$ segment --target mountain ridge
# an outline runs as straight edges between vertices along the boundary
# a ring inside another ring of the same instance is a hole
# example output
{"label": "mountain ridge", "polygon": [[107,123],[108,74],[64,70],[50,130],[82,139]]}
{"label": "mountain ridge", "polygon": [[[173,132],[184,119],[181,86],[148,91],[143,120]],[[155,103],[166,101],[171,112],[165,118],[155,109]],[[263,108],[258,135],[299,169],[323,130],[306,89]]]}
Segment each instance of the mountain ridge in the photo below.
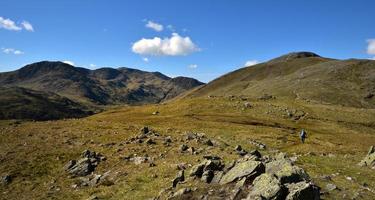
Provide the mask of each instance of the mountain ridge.
{"label": "mountain ridge", "polygon": [[307,52],[295,53],[287,54],[257,65],[245,67],[226,74],[210,82],[187,96],[190,97],[214,96],[237,95],[241,95],[256,98],[265,94],[270,94],[279,97],[294,99],[300,99],[322,103],[356,107],[375,108],[375,99],[372,97],[375,92],[375,61],[358,59],[340,60],[322,57],[314,53]]}
{"label": "mountain ridge", "polygon": [[[136,69],[122,67],[117,69],[105,67],[93,70],[74,66],[61,62],[42,61],[27,65],[15,71],[0,73],[0,83],[4,86],[16,86],[36,90],[52,92],[69,98],[78,102],[103,105],[120,104],[138,104],[155,103],[165,100],[162,98],[172,98],[183,92],[192,88],[204,84],[201,82],[191,78],[185,78],[178,81],[159,72],[148,72]],[[170,90],[174,91],[173,95],[165,95]]]}

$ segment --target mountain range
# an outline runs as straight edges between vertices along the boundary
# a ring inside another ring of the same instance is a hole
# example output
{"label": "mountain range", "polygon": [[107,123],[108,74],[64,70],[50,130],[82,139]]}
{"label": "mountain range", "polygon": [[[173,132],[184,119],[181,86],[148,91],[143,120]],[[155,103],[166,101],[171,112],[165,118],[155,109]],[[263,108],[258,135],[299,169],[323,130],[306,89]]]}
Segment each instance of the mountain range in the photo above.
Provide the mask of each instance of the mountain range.
{"label": "mountain range", "polygon": [[[249,98],[273,98],[300,99],[321,104],[329,104],[363,108],[375,108],[375,61],[371,60],[352,59],[342,60],[322,57],[312,52],[293,52],[259,64],[242,68],[224,75],[206,84],[192,78],[184,77],[171,78],[159,72],[149,72],[128,68],[102,68],[93,70],[77,67],[61,62],[54,62],[44,61],[27,65],[15,71],[0,73],[0,90],[2,94],[0,108],[0,118],[56,119],[60,118],[84,116],[102,110],[105,105],[139,105],[159,103],[175,98],[190,98],[212,96],[245,96]],[[19,102],[27,102],[25,105]]]}
{"label": "mountain range", "polygon": [[[102,68],[93,70],[77,67],[61,62],[55,62],[43,61],[24,66],[18,70],[10,72],[0,73],[0,86],[7,88],[6,91],[12,90],[13,95],[17,92],[19,98],[24,99],[34,92],[25,93],[24,91],[31,90],[41,92],[38,94],[47,93],[51,93],[68,99],[81,107],[95,107],[106,105],[117,105],[121,104],[138,105],[154,103],[158,103],[176,96],[186,91],[203,84],[202,82],[191,78],[181,77],[171,78],[159,72],[147,72],[135,69],[127,68],[120,68],[116,69],[110,68]],[[8,115],[11,109],[7,109]],[[7,102],[8,105],[14,102]]]}

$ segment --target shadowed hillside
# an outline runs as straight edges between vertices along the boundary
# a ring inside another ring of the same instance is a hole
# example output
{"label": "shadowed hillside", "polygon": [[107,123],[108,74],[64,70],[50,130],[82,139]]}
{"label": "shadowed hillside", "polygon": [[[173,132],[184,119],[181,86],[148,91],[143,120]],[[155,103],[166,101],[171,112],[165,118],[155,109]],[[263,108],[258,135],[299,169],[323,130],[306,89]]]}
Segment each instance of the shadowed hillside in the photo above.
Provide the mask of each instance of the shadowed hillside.
{"label": "shadowed hillside", "polygon": [[77,117],[81,117],[93,114],[92,111],[88,111],[88,108],[67,98],[48,92],[42,92],[23,88],[17,87],[8,88],[0,87],[0,119],[33,119],[38,120],[57,119]]}
{"label": "shadowed hillside", "polygon": [[293,99],[301,99],[321,103],[370,108],[375,108],[375,98],[373,98],[375,91],[375,61],[354,59],[346,60],[338,60],[320,57],[316,54],[308,52],[297,52],[288,54],[254,66],[242,68],[221,77],[200,88],[188,96],[192,97],[205,96],[211,95],[215,96],[234,95],[242,95],[257,98],[267,94],[277,97],[283,97]]}

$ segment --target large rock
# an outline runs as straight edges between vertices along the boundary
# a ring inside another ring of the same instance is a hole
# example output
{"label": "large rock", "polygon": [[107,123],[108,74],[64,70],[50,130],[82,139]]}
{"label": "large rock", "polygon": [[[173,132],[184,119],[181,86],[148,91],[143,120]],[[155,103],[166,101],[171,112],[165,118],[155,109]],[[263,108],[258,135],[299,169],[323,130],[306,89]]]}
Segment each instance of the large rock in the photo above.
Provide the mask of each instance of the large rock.
{"label": "large rock", "polygon": [[286,200],[319,200],[320,198],[320,192],[318,187],[311,183],[309,183],[304,181],[302,182],[294,183],[286,185],[289,191],[289,194],[287,195]]}
{"label": "large rock", "polygon": [[88,150],[86,150],[82,152],[81,156],[82,158],[77,161],[75,160],[70,160],[64,167],[65,170],[69,173],[74,176],[84,176],[88,175],[95,170],[100,161],[104,161],[105,159],[106,158],[99,153],[97,154],[96,152]]}
{"label": "large rock", "polygon": [[255,178],[257,176],[265,172],[265,167],[262,162],[249,160],[251,161],[247,161],[238,163],[224,175],[220,181],[220,184],[225,184],[230,183],[239,179],[243,177],[251,178]]}
{"label": "large rock", "polygon": [[254,180],[252,189],[247,198],[249,200],[256,199],[275,200],[284,199],[287,194],[287,190],[286,189],[274,175],[266,174],[266,173],[259,176]]}
{"label": "large rock", "polygon": [[375,168],[375,146],[371,146],[369,150],[367,155],[360,163],[361,166],[367,166],[373,168]]}
{"label": "large rock", "polygon": [[84,176],[88,175],[95,170],[95,166],[94,166],[89,158],[83,158],[79,160],[78,160],[74,165],[67,169],[67,170],[71,175],[76,176]]}
{"label": "large rock", "polygon": [[282,184],[287,183],[295,183],[297,182],[309,180],[309,177],[307,173],[301,168],[292,164],[292,163],[289,159],[285,158],[277,158],[277,160],[272,161],[268,163],[266,163],[266,173],[270,174],[274,174],[279,179]]}

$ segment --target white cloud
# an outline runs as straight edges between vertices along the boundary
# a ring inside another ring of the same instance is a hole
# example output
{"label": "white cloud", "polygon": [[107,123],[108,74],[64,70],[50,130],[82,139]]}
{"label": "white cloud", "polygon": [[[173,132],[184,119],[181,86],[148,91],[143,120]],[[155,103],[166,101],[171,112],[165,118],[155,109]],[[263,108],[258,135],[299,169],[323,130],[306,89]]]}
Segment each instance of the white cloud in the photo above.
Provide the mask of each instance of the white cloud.
{"label": "white cloud", "polygon": [[149,59],[146,57],[145,57],[141,59],[145,62],[149,62]]}
{"label": "white cloud", "polygon": [[96,67],[96,65],[94,64],[89,64],[90,67]]}
{"label": "white cloud", "polygon": [[0,17],[0,28],[3,28],[7,30],[16,31],[22,31],[20,30],[24,29],[28,31],[34,31],[33,27],[30,22],[24,21],[20,24],[17,25],[13,20]]}
{"label": "white cloud", "polygon": [[2,48],[3,53],[9,54],[20,55],[25,53],[23,52],[22,51],[11,48]]}
{"label": "white cloud", "polygon": [[245,66],[250,66],[255,65],[259,63],[259,61],[255,60],[248,60],[250,61],[246,61],[244,65]]}
{"label": "white cloud", "polygon": [[22,30],[22,27],[18,26],[15,22],[10,19],[6,19],[2,17],[0,17],[0,28],[3,28],[9,30],[18,31]]}
{"label": "white cloud", "polygon": [[67,61],[61,61],[64,63],[74,66],[74,62],[66,60]]}
{"label": "white cloud", "polygon": [[162,31],[164,27],[163,26],[163,25],[150,21],[149,20],[145,26],[148,28],[150,28],[158,32]]}
{"label": "white cloud", "polygon": [[187,67],[191,69],[195,69],[199,66],[196,64],[192,64]]}
{"label": "white cloud", "polygon": [[367,40],[368,44],[367,49],[367,53],[370,55],[375,55],[375,39],[369,39]]}
{"label": "white cloud", "polygon": [[21,24],[25,30],[33,32],[34,31],[33,27],[29,22],[25,21],[24,20]]}
{"label": "white cloud", "polygon": [[187,55],[200,50],[192,41],[189,37],[182,37],[176,33],[172,33],[172,37],[162,39],[158,37],[155,37],[151,39],[146,39],[144,38],[136,42],[132,46],[132,52],[143,55],[166,56],[176,56]]}

